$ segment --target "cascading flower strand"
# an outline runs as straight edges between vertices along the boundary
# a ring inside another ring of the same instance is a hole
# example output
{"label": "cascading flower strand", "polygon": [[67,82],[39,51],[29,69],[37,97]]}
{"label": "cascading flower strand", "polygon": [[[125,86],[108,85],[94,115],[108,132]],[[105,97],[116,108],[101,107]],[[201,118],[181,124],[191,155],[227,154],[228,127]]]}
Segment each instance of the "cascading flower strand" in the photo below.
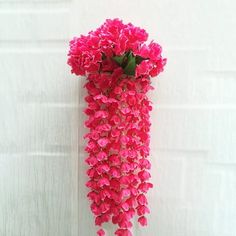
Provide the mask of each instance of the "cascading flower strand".
{"label": "cascading flower strand", "polygon": [[[85,136],[88,140],[85,150],[88,154],[85,161],[88,165],[87,174],[90,180],[85,184],[89,189],[87,196],[91,202],[91,210],[95,216],[95,225],[102,227],[103,223],[111,221],[119,226],[114,235],[121,236],[131,236],[132,220],[133,216],[138,214],[138,222],[143,226],[147,225],[146,214],[150,213],[146,194],[153,185],[149,181],[151,176],[149,172],[151,165],[149,158],[150,130],[150,113],[152,106],[147,94],[149,90],[153,89],[150,78],[156,76],[162,72],[167,60],[161,57],[161,46],[153,41],[146,45],[148,35],[145,30],[130,24],[125,24],[119,19],[107,19],[103,25],[94,31],[90,31],[87,36],[82,35],[70,41],[70,49],[68,55],[68,63],[71,67],[71,72],[77,75],[85,75],[87,80],[85,87],[89,94],[84,98],[88,105],[84,111],[88,118],[84,125],[90,130]],[[100,236],[105,235],[105,231],[101,227],[96,233]]]}

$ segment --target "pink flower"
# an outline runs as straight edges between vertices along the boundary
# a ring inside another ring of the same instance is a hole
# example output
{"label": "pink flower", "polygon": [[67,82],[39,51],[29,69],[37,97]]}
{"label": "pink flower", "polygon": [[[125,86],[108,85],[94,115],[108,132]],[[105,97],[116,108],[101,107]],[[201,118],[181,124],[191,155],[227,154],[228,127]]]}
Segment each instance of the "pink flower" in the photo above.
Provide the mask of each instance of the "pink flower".
{"label": "pink flower", "polygon": [[95,131],[92,131],[89,136],[92,138],[90,139],[97,140],[99,137],[99,133]]}
{"label": "pink flower", "polygon": [[135,174],[130,174],[130,177],[129,175],[132,184],[133,186],[137,186],[138,185],[140,181],[139,177]]}
{"label": "pink flower", "polygon": [[135,188],[131,188],[132,195],[135,196],[138,194],[138,190]]}
{"label": "pink flower", "polygon": [[89,116],[94,114],[94,110],[87,108],[83,111],[86,115],[88,115]]}
{"label": "pink flower", "polygon": [[129,150],[125,149],[121,151],[120,154],[123,158],[127,158],[129,155]]}
{"label": "pink flower", "polygon": [[132,236],[132,233],[127,229],[119,229],[115,231],[115,235],[120,236]]}
{"label": "pink flower", "polygon": [[117,155],[112,155],[110,156],[109,157],[109,161],[111,165],[115,165],[116,166],[120,165],[121,161],[120,162],[120,157]]}
{"label": "pink flower", "polygon": [[138,218],[138,223],[139,221],[140,225],[145,226],[147,225],[147,220],[145,216],[142,216]]}
{"label": "pink flower", "polygon": [[88,188],[95,189],[97,188],[97,183],[95,181],[91,180],[90,180],[86,182],[86,185]]}
{"label": "pink flower", "polygon": [[[149,139],[149,134],[148,136],[147,132],[140,132],[139,135],[140,138],[145,141],[148,139]],[[146,127],[145,126],[145,128],[146,128]]]}
{"label": "pink flower", "polygon": [[151,176],[149,172],[145,170],[143,170],[139,172],[138,175],[141,180],[141,181],[145,181],[149,179]]}
{"label": "pink flower", "polygon": [[148,75],[150,70],[152,69],[152,66],[150,62],[146,60],[142,61],[136,68],[136,77],[137,77],[144,75]]}
{"label": "pink flower", "polygon": [[[89,109],[96,110],[99,108],[98,104],[94,102],[89,102],[88,105]],[[92,89],[90,92],[91,94]],[[96,93],[95,91],[94,93]]]}
{"label": "pink flower", "polygon": [[120,220],[118,224],[120,228],[131,228],[133,226],[131,222],[127,220],[121,220],[121,222]]}
{"label": "pink flower", "polygon": [[[121,200],[122,200],[120,196],[116,191],[112,191],[111,193],[111,197],[116,204],[120,204]],[[118,214],[120,212],[120,208],[119,210],[115,208],[112,209],[113,213],[114,214]],[[115,190],[119,188],[120,186],[118,182],[117,182],[116,186],[112,185],[112,188]]]}
{"label": "pink flower", "polygon": [[101,151],[101,153],[100,151],[97,155],[97,160],[100,161],[105,160],[103,159],[107,158],[107,156],[106,152]]}
{"label": "pink flower", "polygon": [[97,128],[97,130],[102,131],[110,131],[111,129],[111,125],[107,124],[101,124],[103,125],[99,125]]}
{"label": "pink flower", "polygon": [[147,159],[144,158],[140,159],[139,164],[142,170],[143,169],[145,168],[146,169],[150,169],[151,168],[151,164],[150,163]]}
{"label": "pink flower", "polygon": [[95,225],[100,226],[101,226],[103,222],[102,221],[102,217],[101,216],[97,216],[95,219]]}
{"label": "pink flower", "polygon": [[99,187],[108,186],[110,185],[110,183],[108,179],[104,177],[104,178],[99,179],[97,183],[97,184]]}
{"label": "pink flower", "polygon": [[121,184],[125,185],[129,185],[130,183],[130,181],[129,176],[125,175],[127,176],[121,176],[119,180]]}
{"label": "pink flower", "polygon": [[116,129],[114,129],[111,131],[111,135],[114,139],[114,137],[118,137],[120,135],[120,131]]}
{"label": "pink flower", "polygon": [[100,164],[102,165],[98,165],[96,169],[99,175],[103,173],[105,173],[109,171],[110,169],[110,167],[106,164]]}
{"label": "pink flower", "polygon": [[97,160],[94,156],[92,156],[88,157],[85,161],[86,161],[88,165],[93,166],[95,166],[96,165],[98,161]]}
{"label": "pink flower", "polygon": [[128,107],[121,109],[121,113],[126,114],[130,113],[131,109]]}
{"label": "pink flower", "polygon": [[116,124],[120,123],[120,117],[117,115],[115,115],[111,117],[110,121],[115,125],[118,125]]}
{"label": "pink flower", "polygon": [[120,220],[119,219],[119,214],[118,216],[119,210],[116,209],[118,208],[113,208],[112,210],[113,214],[112,221],[113,224],[118,224]]}
{"label": "pink flower", "polygon": [[104,103],[106,103],[108,99],[105,95],[101,94],[99,94],[93,97],[94,100],[100,100]]}
{"label": "pink flower", "polygon": [[135,105],[137,101],[137,99],[133,96],[129,96],[127,100],[128,100],[128,104],[131,106]]}
{"label": "pink flower", "polygon": [[163,69],[166,64],[167,60],[168,59],[158,59],[160,60],[156,61],[156,63],[153,68],[150,72],[150,76],[152,77],[156,76],[161,72],[164,70],[165,69]]}
{"label": "pink flower", "polygon": [[106,212],[110,209],[110,205],[108,203],[104,202],[100,204],[102,205],[99,206],[99,208],[101,212],[101,213],[105,213]]}
{"label": "pink flower", "polygon": [[116,99],[110,98],[107,100],[107,103],[113,104],[111,103],[116,104],[118,103]]}
{"label": "pink flower", "polygon": [[97,118],[107,118],[108,116],[109,115],[107,111],[96,111],[94,117]]}
{"label": "pink flower", "polygon": [[96,147],[96,143],[92,141],[89,141],[87,145],[87,148],[90,149],[94,149]]}
{"label": "pink flower", "polygon": [[146,193],[149,189],[150,188],[154,187],[153,186],[151,183],[143,182],[145,183],[141,183],[138,188],[138,189],[144,193]]}
{"label": "pink flower", "polygon": [[121,193],[122,198],[127,197],[129,197],[131,193],[132,192],[128,189],[123,189],[122,188]]}
{"label": "pink flower", "polygon": [[140,194],[137,198],[138,203],[141,205],[147,205],[147,200],[144,194]]}
{"label": "pink flower", "polygon": [[161,57],[162,48],[161,47],[159,44],[155,43],[153,41],[149,44],[148,48],[149,46],[149,53],[148,57],[153,61],[158,61]]}
{"label": "pink flower", "polygon": [[116,88],[115,86],[114,93],[118,95],[122,93],[122,88],[119,86],[117,86]]}
{"label": "pink flower", "polygon": [[120,55],[124,54],[127,48],[127,46],[129,42],[128,43],[128,39],[125,35],[121,35],[120,40],[118,41],[116,46],[114,50],[116,55]]}
{"label": "pink flower", "polygon": [[[91,41],[91,36],[82,36],[79,38],[74,38],[74,39],[70,41],[70,50],[68,56],[69,56],[68,60],[68,64],[70,65],[72,69],[71,72],[76,74],[79,75],[85,75],[86,72],[94,72],[98,70],[100,66],[99,63],[100,63],[102,59],[102,55],[100,51],[98,50],[90,50],[89,46],[87,44],[90,39]],[[97,40],[96,45],[98,42]]]}
{"label": "pink flower", "polygon": [[122,207],[124,211],[128,211],[130,206],[129,205],[127,202],[123,202],[121,205],[121,207]]}
{"label": "pink flower", "polygon": [[100,202],[100,198],[99,194],[95,193],[97,192],[92,191],[88,193],[87,196],[89,199],[93,201],[97,204]]}
{"label": "pink flower", "polygon": [[105,231],[102,229],[101,229],[97,231],[97,235],[100,236],[105,236]]}
{"label": "pink flower", "polygon": [[144,205],[140,205],[142,206],[139,206],[136,208],[138,216],[139,215],[140,216],[145,214],[150,213],[150,211],[148,207]]}
{"label": "pink flower", "polygon": [[133,208],[129,208],[131,209],[125,213],[127,214],[129,219],[133,218],[135,214],[135,210]]}
{"label": "pink flower", "polygon": [[101,213],[101,211],[98,205],[94,203],[92,203],[90,207],[92,212],[96,215],[100,215]]}
{"label": "pink flower", "polygon": [[[136,203],[135,197],[131,197],[126,200],[126,201],[130,208],[130,209],[134,209],[133,208]],[[130,213],[132,213],[132,211],[130,212],[129,210],[129,214],[131,214],[131,215],[130,219],[131,218],[134,216]]]}
{"label": "pink flower", "polygon": [[148,58],[149,56],[150,51],[150,47],[145,44],[142,46],[141,47],[139,51],[136,51],[136,55],[137,54],[144,58]]}
{"label": "pink flower", "polygon": [[[129,153],[129,157],[132,158],[136,158],[137,156],[137,151],[135,150],[130,150]],[[132,164],[134,164],[133,162]]]}
{"label": "pink flower", "polygon": [[102,138],[98,140],[98,143],[100,147],[107,147],[105,146],[109,143],[109,139],[107,138]]}
{"label": "pink flower", "polygon": [[120,188],[120,182],[116,179],[112,178],[110,181],[110,184],[111,188],[116,189],[114,190],[119,190]]}
{"label": "pink flower", "polygon": [[120,143],[118,142],[112,142],[110,146],[110,150],[113,151],[119,151],[120,149]]}
{"label": "pink flower", "polygon": [[115,178],[119,178],[121,175],[120,170],[119,169],[115,167],[111,167],[110,169],[110,173],[109,171],[111,177]]}
{"label": "pink flower", "polygon": [[111,218],[110,215],[109,211],[105,213],[102,213],[101,218],[102,223],[108,222],[110,219]]}
{"label": "pink flower", "polygon": [[129,137],[125,136],[123,136],[120,138],[120,142],[124,145],[126,145],[129,141]]}
{"label": "pink flower", "polygon": [[121,171],[125,173],[129,172],[130,170],[130,164],[126,163],[122,163],[121,166]]}
{"label": "pink flower", "polygon": [[110,191],[107,190],[109,189],[102,189],[100,193],[101,200],[104,200],[106,197],[109,198],[111,197]]}
{"label": "pink flower", "polygon": [[91,178],[93,178],[95,176],[96,172],[97,171],[93,168],[91,168],[87,170],[87,175]]}

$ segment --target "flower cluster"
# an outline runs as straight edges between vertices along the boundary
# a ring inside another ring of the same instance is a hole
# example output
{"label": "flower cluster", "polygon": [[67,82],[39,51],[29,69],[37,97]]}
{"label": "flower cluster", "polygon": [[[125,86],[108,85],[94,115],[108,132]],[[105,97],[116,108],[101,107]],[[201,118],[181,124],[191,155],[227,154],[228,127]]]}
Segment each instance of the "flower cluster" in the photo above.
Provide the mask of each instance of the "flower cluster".
{"label": "flower cluster", "polygon": [[[159,74],[167,61],[161,57],[161,48],[157,43],[144,44],[148,36],[144,30],[129,24],[124,24],[118,19],[106,21],[101,27],[85,36],[73,39],[70,43],[70,47],[68,63],[72,69],[72,73],[79,75],[87,75],[87,80],[85,87],[89,94],[85,97],[88,106],[84,111],[88,117],[85,124],[89,131],[85,136],[88,140],[86,148],[88,155],[85,161],[89,166],[87,173],[89,180],[86,185],[90,190],[87,196],[91,201],[91,210],[95,216],[95,224],[99,226],[110,221],[119,226],[114,235],[121,236],[131,236],[132,219],[136,213],[141,226],[147,225],[147,219],[145,215],[149,213],[148,202],[145,194],[154,186],[149,182],[151,164],[149,160],[150,126],[150,113],[152,107],[146,93],[152,89],[149,78]],[[102,236],[106,234],[102,228],[97,231],[97,235]]]}
{"label": "flower cluster", "polygon": [[[123,63],[124,68],[132,70],[132,71],[136,77],[143,76],[149,76],[153,77],[157,75],[162,71],[166,61],[161,55],[161,46],[153,41],[149,44],[145,44],[148,38],[148,35],[145,30],[134,26],[130,23],[125,25],[120,19],[115,19],[113,20],[108,20],[100,27],[94,31],[89,32],[87,36],[82,35],[78,38],[76,37],[70,41],[70,47],[68,63],[72,69],[72,73],[79,75],[83,75],[92,73],[96,73],[99,71],[111,71]],[[126,62],[121,59],[128,59],[123,56],[132,51],[132,55]],[[120,59],[118,64],[116,59]]]}

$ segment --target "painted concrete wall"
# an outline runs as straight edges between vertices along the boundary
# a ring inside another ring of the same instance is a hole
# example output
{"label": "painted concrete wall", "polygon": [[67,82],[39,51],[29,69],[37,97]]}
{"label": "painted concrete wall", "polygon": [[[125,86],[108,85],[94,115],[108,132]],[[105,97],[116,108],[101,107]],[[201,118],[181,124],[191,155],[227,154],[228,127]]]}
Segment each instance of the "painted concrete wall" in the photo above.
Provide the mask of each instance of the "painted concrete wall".
{"label": "painted concrete wall", "polygon": [[163,46],[164,54],[168,59],[166,70],[158,79],[152,79],[155,90],[150,95],[154,103],[154,110],[152,114],[152,141],[151,146],[152,178],[155,188],[150,191],[149,198],[151,212],[148,228],[140,228],[136,225],[134,229],[134,236],[236,236],[236,60],[236,20],[235,13],[236,3],[232,0],[183,0],[179,1],[169,0],[124,1],[106,0],[0,0],[0,194],[0,236],[94,236],[96,231],[86,198],[84,152],[84,142],[82,138],[85,131],[83,127],[84,116],[81,112],[85,105],[83,99],[85,93],[82,88],[83,82],[70,74],[66,61],[68,41],[72,36],[87,32],[98,26],[107,18],[121,17],[125,22],[129,21],[146,29],[150,34],[150,38],[156,40]]}

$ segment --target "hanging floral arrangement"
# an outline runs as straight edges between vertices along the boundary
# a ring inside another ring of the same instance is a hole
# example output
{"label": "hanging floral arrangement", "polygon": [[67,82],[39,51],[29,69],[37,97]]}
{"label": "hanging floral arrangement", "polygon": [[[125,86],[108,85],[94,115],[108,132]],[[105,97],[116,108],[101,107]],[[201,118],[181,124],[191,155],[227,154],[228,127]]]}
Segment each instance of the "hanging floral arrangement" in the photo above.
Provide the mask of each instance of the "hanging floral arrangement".
{"label": "hanging floral arrangement", "polygon": [[[154,186],[149,181],[151,176],[149,172],[151,165],[149,158],[150,128],[150,113],[152,106],[147,94],[149,90],[153,89],[150,78],[157,76],[162,70],[167,61],[161,57],[161,46],[153,41],[147,44],[148,35],[146,31],[129,23],[125,24],[119,19],[107,19],[104,24],[94,31],[90,31],[87,36],[74,37],[70,42],[70,49],[68,55],[68,63],[71,67],[71,72],[77,75],[87,76],[85,87],[89,94],[85,97],[88,106],[84,111],[88,117],[84,125],[90,130],[85,136],[88,140],[85,150],[89,154],[85,160],[88,165],[87,174],[90,180],[85,184],[89,189],[88,197],[91,202],[91,210],[95,216],[95,225],[100,226],[107,221],[119,225],[114,235],[121,236],[131,236],[132,218],[137,214],[139,223],[143,226],[147,225],[147,219],[145,215],[150,212],[146,195],[149,189]],[[105,231],[101,228],[96,232],[100,236],[105,235]]]}

